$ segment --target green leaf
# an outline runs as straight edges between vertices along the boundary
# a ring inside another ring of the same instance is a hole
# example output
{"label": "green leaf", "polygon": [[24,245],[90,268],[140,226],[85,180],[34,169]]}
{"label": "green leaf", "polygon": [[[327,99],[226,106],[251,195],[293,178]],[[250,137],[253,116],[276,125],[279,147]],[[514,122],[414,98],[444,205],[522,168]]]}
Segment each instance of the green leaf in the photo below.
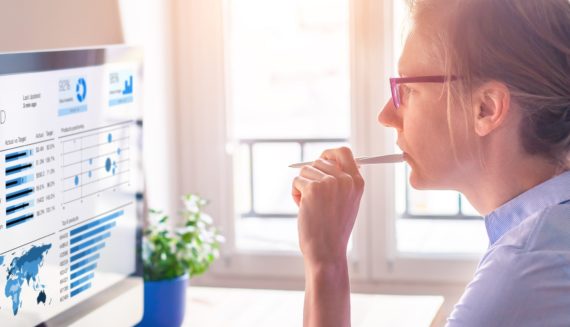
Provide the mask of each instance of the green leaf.
{"label": "green leaf", "polygon": [[[168,224],[169,216],[165,215],[158,220],[150,221],[143,231],[143,244],[142,251],[144,274],[145,280],[161,280],[179,277],[187,273],[191,276],[197,276],[206,272],[211,264],[219,255],[220,244],[226,241],[213,224],[213,219],[208,215],[203,213],[202,209],[208,202],[197,195],[187,194],[182,197],[184,208],[180,212],[178,221],[181,228],[174,228]],[[161,211],[150,209],[149,216],[163,215]]]}

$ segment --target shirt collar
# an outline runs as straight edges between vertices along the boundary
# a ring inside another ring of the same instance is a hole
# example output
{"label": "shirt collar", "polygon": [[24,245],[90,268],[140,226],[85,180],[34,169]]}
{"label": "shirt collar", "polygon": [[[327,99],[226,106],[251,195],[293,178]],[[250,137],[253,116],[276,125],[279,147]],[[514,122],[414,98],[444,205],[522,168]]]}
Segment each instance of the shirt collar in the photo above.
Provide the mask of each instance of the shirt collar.
{"label": "shirt collar", "polygon": [[485,216],[485,223],[491,246],[505,233],[518,225],[528,217],[537,212],[551,206],[561,203],[570,199],[570,171],[566,171],[528,190],[505,203],[489,214]]}

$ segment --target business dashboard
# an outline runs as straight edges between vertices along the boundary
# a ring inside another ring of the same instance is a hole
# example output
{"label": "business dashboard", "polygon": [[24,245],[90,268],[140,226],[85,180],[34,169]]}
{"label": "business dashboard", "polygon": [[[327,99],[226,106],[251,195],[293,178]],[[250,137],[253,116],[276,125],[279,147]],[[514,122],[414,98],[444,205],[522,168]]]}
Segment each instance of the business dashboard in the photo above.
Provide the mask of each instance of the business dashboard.
{"label": "business dashboard", "polygon": [[[12,61],[27,69],[0,72],[0,319],[2,326],[34,325],[46,321],[133,274],[137,268],[137,234],[139,230],[139,200],[142,188],[141,171],[141,123],[140,108],[141,66],[138,60],[117,60],[109,63],[104,50],[73,51],[0,55],[0,59]],[[26,64],[26,60],[38,62]]]}

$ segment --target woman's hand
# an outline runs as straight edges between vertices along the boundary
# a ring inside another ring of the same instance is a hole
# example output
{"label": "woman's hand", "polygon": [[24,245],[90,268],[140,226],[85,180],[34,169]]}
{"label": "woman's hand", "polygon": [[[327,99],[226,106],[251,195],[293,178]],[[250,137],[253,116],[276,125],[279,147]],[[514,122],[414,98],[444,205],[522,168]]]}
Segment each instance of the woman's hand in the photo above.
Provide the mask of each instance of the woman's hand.
{"label": "woman's hand", "polygon": [[307,265],[332,263],[346,259],[347,243],[354,225],[364,187],[364,183],[350,149],[343,147],[324,151],[320,158],[311,165],[302,167],[299,175],[293,181],[292,195],[299,208],[298,227],[300,247]]}
{"label": "woman's hand", "polygon": [[304,327],[350,327],[350,288],[346,256],[347,244],[354,224],[364,187],[364,183],[350,150],[345,147],[337,149],[327,150],[312,165],[302,167],[299,175],[294,179],[292,195],[299,208],[298,225],[300,246],[305,262],[305,286]]}

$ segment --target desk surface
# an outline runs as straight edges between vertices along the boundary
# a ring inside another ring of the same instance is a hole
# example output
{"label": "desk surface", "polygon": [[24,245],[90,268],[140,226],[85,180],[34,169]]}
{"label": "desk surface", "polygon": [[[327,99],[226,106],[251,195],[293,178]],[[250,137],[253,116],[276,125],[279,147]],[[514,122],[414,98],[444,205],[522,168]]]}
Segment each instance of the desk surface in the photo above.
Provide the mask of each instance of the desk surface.
{"label": "desk surface", "polygon": [[[262,326],[281,327],[302,326],[302,318],[304,293],[299,291],[264,290],[194,287],[189,287],[187,294],[187,309],[184,326],[230,327],[241,327]],[[431,325],[442,305],[444,300],[442,296],[414,296],[359,294],[351,294],[352,327],[384,326],[397,327],[402,326],[427,327]]]}

